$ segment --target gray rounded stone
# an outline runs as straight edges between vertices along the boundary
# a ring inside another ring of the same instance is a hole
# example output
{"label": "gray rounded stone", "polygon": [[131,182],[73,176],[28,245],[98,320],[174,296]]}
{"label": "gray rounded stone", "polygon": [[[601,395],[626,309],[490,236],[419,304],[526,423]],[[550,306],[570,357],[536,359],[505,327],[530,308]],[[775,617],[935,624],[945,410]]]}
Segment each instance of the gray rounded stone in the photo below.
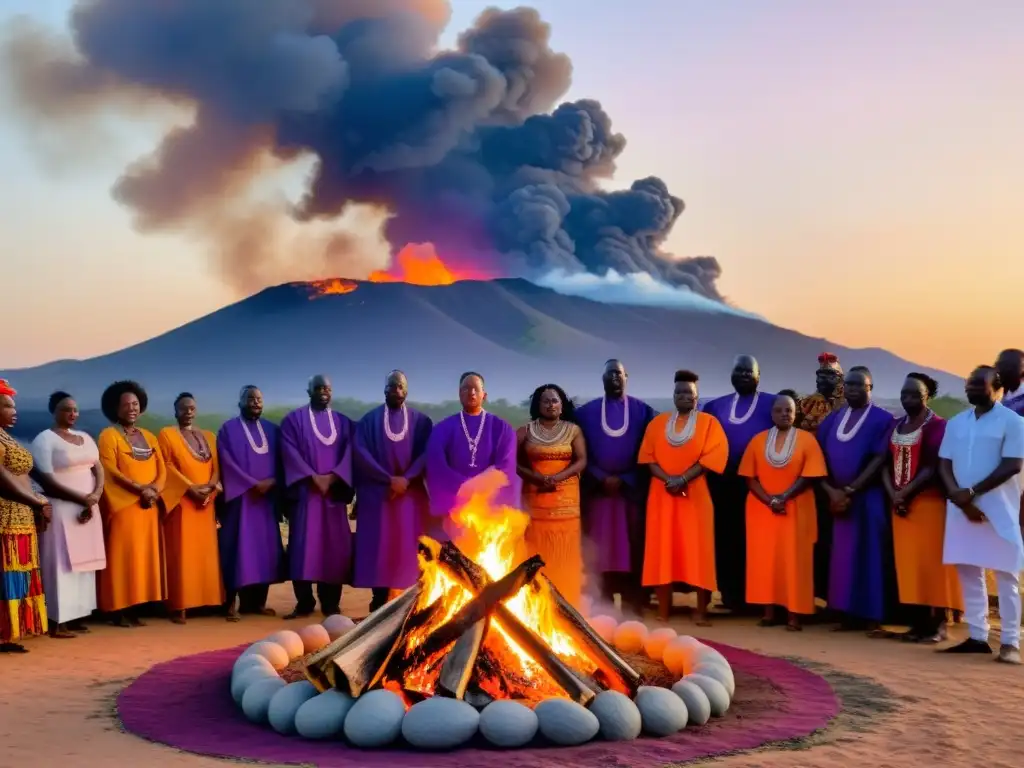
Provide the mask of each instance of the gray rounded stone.
{"label": "gray rounded stone", "polygon": [[707,723],[711,716],[711,707],[708,698],[702,689],[692,682],[682,679],[674,684],[671,689],[686,705],[690,724],[703,725]]}
{"label": "gray rounded stone", "polygon": [[335,689],[330,689],[302,703],[295,715],[295,727],[298,734],[306,739],[327,739],[340,735],[346,716],[356,701],[351,696]]}
{"label": "gray rounded stone", "polygon": [[270,702],[267,718],[270,725],[275,731],[284,735],[296,734],[295,719],[298,710],[302,704],[316,696],[318,692],[315,686],[306,679],[288,684],[282,689],[275,693]]}
{"label": "gray rounded stone", "polygon": [[735,680],[731,669],[724,664],[717,661],[702,661],[693,668],[692,674],[699,674],[714,679],[721,683],[729,695],[731,701],[735,693]]}
{"label": "gray rounded stone", "polygon": [[240,706],[245,692],[252,684],[258,681],[265,680],[280,679],[279,675],[272,667],[268,669],[260,665],[251,665],[239,671],[233,678],[231,682],[231,695],[235,702]]}
{"label": "gray rounded stone", "polygon": [[475,708],[463,701],[455,699],[435,696],[414,704],[406,714],[402,723],[402,736],[414,747],[427,750],[441,750],[452,749],[468,741],[476,734],[480,719],[480,714]]}
{"label": "gray rounded stone", "polygon": [[242,699],[242,709],[247,719],[256,724],[266,724],[271,700],[278,691],[285,687],[286,683],[279,677],[255,681],[246,689]]}
{"label": "gray rounded stone", "polygon": [[600,724],[596,716],[582,705],[567,699],[551,698],[540,702],[535,708],[540,732],[553,743],[563,746],[576,746],[592,740],[599,732]]}
{"label": "gray rounded stone", "polygon": [[712,717],[720,717],[727,713],[730,704],[730,697],[724,686],[715,679],[702,675],[690,674],[682,679],[693,683],[702,689],[708,699]]}
{"label": "gray rounded stone", "polygon": [[403,719],[405,715],[405,704],[399,696],[391,691],[381,689],[365,693],[357,699],[345,718],[343,728],[344,735],[353,745],[363,748],[374,748],[386,746],[396,740],[401,732]]}
{"label": "gray rounded stone", "polygon": [[532,709],[518,702],[509,700],[499,700],[491,703],[482,710],[479,723],[479,730],[486,740],[493,745],[502,748],[517,748],[525,745],[534,739],[539,727],[538,716]]}
{"label": "gray rounded stone", "polygon": [[232,679],[236,677],[242,672],[250,669],[254,667],[262,667],[269,672],[276,673],[276,671],[271,663],[265,657],[255,654],[242,654],[236,661],[232,669]]}
{"label": "gray rounded stone", "polygon": [[681,698],[668,689],[649,686],[641,686],[636,694],[635,703],[641,715],[643,731],[652,735],[661,737],[675,734],[686,726],[688,719],[687,707]]}
{"label": "gray rounded stone", "polygon": [[642,729],[642,719],[641,714],[635,703],[627,696],[619,692],[608,690],[597,695],[589,708],[599,721],[601,737],[609,741],[619,741],[632,740],[638,738]]}

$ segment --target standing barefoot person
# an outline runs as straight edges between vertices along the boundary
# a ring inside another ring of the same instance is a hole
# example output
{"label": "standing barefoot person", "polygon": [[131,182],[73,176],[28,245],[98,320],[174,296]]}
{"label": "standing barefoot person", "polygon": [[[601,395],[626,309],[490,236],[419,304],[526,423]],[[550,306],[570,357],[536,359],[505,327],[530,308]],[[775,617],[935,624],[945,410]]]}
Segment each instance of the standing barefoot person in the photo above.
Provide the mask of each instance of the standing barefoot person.
{"label": "standing barefoot person", "polygon": [[106,567],[103,527],[98,508],[104,484],[104,475],[96,444],[88,434],[74,429],[79,413],[76,402],[66,392],[55,392],[50,398],[49,409],[54,418],[53,426],[36,437],[32,445],[36,479],[52,501],[53,515],[50,527],[40,536],[40,555],[51,637],[59,638],[75,637],[73,633],[89,631],[83,621],[97,608],[96,573]]}
{"label": "standing barefoot person", "polygon": [[159,516],[160,499],[166,480],[166,467],[155,436],[136,424],[148,405],[148,397],[142,386],[133,381],[120,381],[108,386],[101,398],[101,409],[112,425],[100,432],[98,447],[105,477],[101,509],[104,521],[107,567],[98,574],[98,605],[117,627],[143,626],[136,612],[138,606],[153,602],[163,602],[166,597]]}
{"label": "standing barefoot person", "polygon": [[757,435],[751,440],[739,466],[739,475],[748,478],[750,491],[746,501],[747,537],[746,602],[765,606],[761,627],[777,624],[776,607],[784,608],[788,613],[787,628],[792,631],[802,630],[801,617],[814,613],[814,547],[817,537],[817,519],[813,483],[827,475],[824,458],[816,440],[805,431],[795,428],[796,406],[792,398],[781,394],[775,399],[772,410],[773,428]]}
{"label": "standing barefoot person", "polygon": [[17,393],[4,379],[0,379],[0,653],[24,653],[28,651],[19,641],[25,637],[47,632],[47,618],[43,584],[39,566],[38,529],[44,528],[53,513],[47,499],[34,493],[29,482],[29,474],[33,468],[33,456],[5,431],[16,423],[17,415],[14,398]]}
{"label": "standing barefoot person", "polygon": [[175,399],[174,408],[177,426],[164,428],[159,434],[158,441],[167,467],[168,481],[162,498],[167,511],[163,521],[163,530],[167,580],[167,603],[172,623],[185,624],[186,611],[191,608],[222,605],[225,599],[219,560],[217,526],[214,499],[221,490],[215,438],[211,432],[194,428],[196,405],[194,397],[189,393],[182,393]]}
{"label": "standing barefoot person", "polygon": [[698,626],[708,626],[707,609],[711,593],[717,589],[714,536],[714,511],[705,472],[723,472],[728,460],[728,442],[721,425],[714,417],[696,410],[698,398],[698,375],[682,369],[675,374],[674,403],[676,412],[657,415],[647,428],[638,458],[639,463],[649,465],[652,477],[647,509],[643,585],[655,587],[661,620],[667,621],[670,615],[674,582],[680,582],[697,589],[697,607],[696,620]]}

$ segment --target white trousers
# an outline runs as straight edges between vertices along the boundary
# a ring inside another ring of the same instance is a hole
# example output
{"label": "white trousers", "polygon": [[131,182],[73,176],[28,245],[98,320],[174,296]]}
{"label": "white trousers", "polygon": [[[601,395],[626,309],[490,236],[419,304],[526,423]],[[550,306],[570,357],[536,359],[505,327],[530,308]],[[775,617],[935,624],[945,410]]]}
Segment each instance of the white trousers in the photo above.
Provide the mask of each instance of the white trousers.
{"label": "white trousers", "polygon": [[[959,576],[965,609],[964,618],[973,639],[988,642],[990,626],[988,618],[989,608],[985,570],[975,565],[956,565]],[[998,592],[998,602],[1001,627],[1001,644],[1020,648],[1022,607],[1019,585],[1019,574],[1001,571],[994,571]]]}

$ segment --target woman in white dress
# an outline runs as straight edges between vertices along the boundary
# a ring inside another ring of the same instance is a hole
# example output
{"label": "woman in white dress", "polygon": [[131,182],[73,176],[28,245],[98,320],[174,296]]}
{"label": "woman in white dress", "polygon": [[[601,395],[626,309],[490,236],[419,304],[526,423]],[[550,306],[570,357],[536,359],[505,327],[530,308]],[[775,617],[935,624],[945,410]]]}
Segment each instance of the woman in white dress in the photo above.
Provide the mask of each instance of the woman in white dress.
{"label": "woman in white dress", "polygon": [[102,491],[104,478],[96,444],[90,436],[73,428],[78,418],[78,408],[71,396],[64,392],[56,392],[50,397],[49,409],[54,417],[54,425],[37,436],[32,445],[36,479],[53,505],[52,523],[40,537],[40,555],[43,583],[51,636],[59,638],[75,637],[73,633],[89,631],[83,622],[97,607],[96,572],[106,566],[102,522],[97,507]]}

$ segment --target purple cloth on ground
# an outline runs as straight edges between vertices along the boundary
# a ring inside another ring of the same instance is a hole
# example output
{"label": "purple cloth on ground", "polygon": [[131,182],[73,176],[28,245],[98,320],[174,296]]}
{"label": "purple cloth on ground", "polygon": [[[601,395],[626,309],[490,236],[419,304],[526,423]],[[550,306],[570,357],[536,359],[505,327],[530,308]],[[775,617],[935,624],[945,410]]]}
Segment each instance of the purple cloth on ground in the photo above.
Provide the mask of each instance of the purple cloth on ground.
{"label": "purple cloth on ground", "polygon": [[[420,412],[407,407],[408,425],[405,437],[400,441],[392,441],[385,432],[383,420],[387,418],[392,435],[401,435],[404,421],[401,411],[391,411],[383,405],[365,415],[356,425],[353,447],[353,467],[356,496],[356,517],[354,585],[358,587],[404,589],[415,583],[419,573],[417,554],[418,538],[424,533],[429,513],[429,503],[422,480],[426,462],[426,448],[432,429],[432,421]],[[390,479],[398,475],[410,481],[407,493],[396,499],[390,498]]]}
{"label": "purple cloth on ground", "polygon": [[[224,492],[221,498],[220,521],[222,526],[218,532],[219,554],[225,589],[230,593],[251,585],[279,583],[284,580],[285,559],[279,524],[279,503],[282,490],[278,458],[279,437],[277,427],[269,421],[260,420],[269,447],[265,454],[256,453],[250,446],[240,419],[236,418],[223,424],[217,435],[218,460]],[[252,490],[256,484],[268,478],[278,478],[278,485],[265,496]],[[261,445],[258,429],[254,422],[249,426],[256,444]]]}
{"label": "purple cloth on ground", "polygon": [[[608,425],[612,430],[622,428],[627,401],[629,410],[629,429],[620,437],[612,437],[604,433],[601,421],[602,398],[595,399],[576,410],[576,418],[587,443],[587,466],[581,488],[581,513],[585,538],[585,559],[588,570],[595,573],[616,572],[638,572],[641,566],[645,528],[644,508],[647,483],[647,471],[637,466],[636,459],[647,426],[657,413],[653,408],[641,400],[630,397],[625,400],[612,400],[607,403],[606,414]],[[609,476],[619,476],[624,484],[618,496],[604,495],[602,482]]]}
{"label": "purple cloth on ground", "polygon": [[[348,582],[351,576],[352,536],[347,510],[352,490],[352,444],[353,424],[347,417],[333,410],[312,411],[320,435],[327,437],[332,433],[331,420],[337,435],[332,445],[324,445],[314,432],[310,419],[310,407],[304,406],[289,413],[281,423],[281,453],[286,487],[292,504],[289,522],[288,566],[290,579],[340,585]],[[333,475],[338,478],[327,497],[323,496],[312,487],[311,477],[318,475]]]}
{"label": "purple cloth on ground", "polygon": [[490,413],[476,416],[463,415],[470,438],[475,438],[481,427],[481,419],[485,418],[476,455],[475,467],[470,467],[471,457],[470,446],[458,414],[445,418],[434,426],[428,443],[425,480],[430,502],[431,525],[425,534],[440,541],[450,540],[454,528],[449,516],[459,506],[459,492],[464,482],[492,468],[502,471],[510,483],[497,494],[494,504],[519,508],[520,504],[521,481],[517,474],[517,446],[516,431],[505,421]]}
{"label": "purple cloth on ground", "polygon": [[[879,622],[883,621],[886,605],[886,549],[891,543],[891,522],[889,509],[880,482],[876,479],[855,495],[847,515],[833,518],[833,528],[828,600],[829,608],[860,618]],[[894,416],[881,407],[873,406],[855,436],[845,443],[837,437],[838,428],[850,406],[845,406],[825,417],[816,433],[827,461],[830,484],[840,489],[853,482],[876,455],[889,451],[886,441],[891,432]],[[864,411],[851,413],[846,431],[852,430]]]}

